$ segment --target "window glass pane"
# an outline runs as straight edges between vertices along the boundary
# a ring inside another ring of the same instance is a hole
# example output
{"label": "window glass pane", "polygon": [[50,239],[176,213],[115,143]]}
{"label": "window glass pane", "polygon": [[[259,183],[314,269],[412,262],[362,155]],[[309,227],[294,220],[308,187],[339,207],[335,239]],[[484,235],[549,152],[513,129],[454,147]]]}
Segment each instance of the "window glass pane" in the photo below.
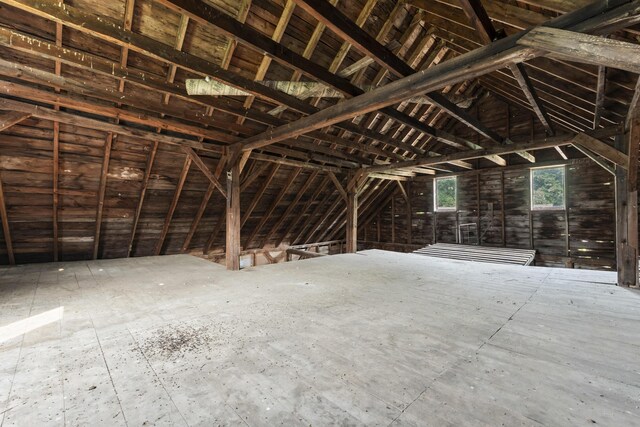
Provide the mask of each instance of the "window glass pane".
{"label": "window glass pane", "polygon": [[436,210],[456,210],[456,177],[452,177],[450,178],[442,178],[436,179]]}
{"label": "window glass pane", "polygon": [[565,204],[565,195],[564,187],[565,171],[564,167],[555,168],[532,169],[532,207],[535,209],[553,209],[564,208]]}

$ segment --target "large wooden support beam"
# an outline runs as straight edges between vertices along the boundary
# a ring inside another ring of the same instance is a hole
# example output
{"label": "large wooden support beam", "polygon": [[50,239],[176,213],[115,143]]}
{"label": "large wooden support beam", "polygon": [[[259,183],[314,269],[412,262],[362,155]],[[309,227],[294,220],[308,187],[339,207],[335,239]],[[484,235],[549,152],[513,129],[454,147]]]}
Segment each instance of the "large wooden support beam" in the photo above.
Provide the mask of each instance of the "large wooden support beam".
{"label": "large wooden support beam", "polygon": [[358,208],[358,200],[357,189],[353,188],[348,190],[347,195],[347,212],[346,235],[346,253],[356,253],[357,251]]}
{"label": "large wooden support beam", "polygon": [[519,45],[541,50],[556,56],[578,62],[620,69],[640,74],[640,46],[636,44],[622,41],[554,28],[544,27],[539,27],[532,30],[518,41]]}
{"label": "large wooden support beam", "polygon": [[112,144],[114,137],[113,133],[109,132],[107,136],[104,147],[103,160],[98,194],[97,199],[97,207],[95,228],[93,252],[92,257],[94,260],[98,258],[99,248],[99,242],[102,222],[104,201],[106,190],[108,171]]}
{"label": "large wooden support beam", "polygon": [[1,132],[22,121],[32,116],[28,113],[16,111],[2,111],[0,114],[0,132]]}
{"label": "large wooden support beam", "polygon": [[15,259],[12,242],[5,200],[2,180],[0,178],[0,215],[2,223],[3,233],[10,265],[15,265]]}
{"label": "large wooden support beam", "polygon": [[584,133],[579,133],[573,140],[573,145],[578,145],[591,151],[592,151],[616,165],[626,169],[629,161],[628,155],[611,146],[610,145]]}
{"label": "large wooden support beam", "polygon": [[187,155],[185,159],[180,177],[168,212],[166,216],[160,236],[155,246],[154,251],[154,255],[160,255],[165,240],[169,230],[169,228],[185,183],[187,178],[192,161],[192,156]]}
{"label": "large wooden support beam", "polygon": [[236,161],[227,172],[227,187],[226,220],[226,247],[225,251],[226,257],[226,268],[229,270],[240,270],[240,252],[241,248],[240,233],[241,226],[240,222],[241,218],[240,213],[240,167]]}

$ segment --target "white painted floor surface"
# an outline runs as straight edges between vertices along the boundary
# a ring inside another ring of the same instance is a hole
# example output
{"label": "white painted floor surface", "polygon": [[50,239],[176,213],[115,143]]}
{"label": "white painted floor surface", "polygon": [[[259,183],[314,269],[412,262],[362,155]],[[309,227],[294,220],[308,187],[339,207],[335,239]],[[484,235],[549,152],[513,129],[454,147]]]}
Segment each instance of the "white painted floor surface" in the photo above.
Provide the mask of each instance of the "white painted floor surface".
{"label": "white painted floor surface", "polygon": [[84,426],[211,425],[459,425],[640,426],[640,292],[613,287],[614,273],[481,264],[378,251],[366,251],[353,255],[341,255],[255,268],[233,273],[216,264],[186,255],[22,266],[0,270],[0,421],[2,426],[77,425]]}

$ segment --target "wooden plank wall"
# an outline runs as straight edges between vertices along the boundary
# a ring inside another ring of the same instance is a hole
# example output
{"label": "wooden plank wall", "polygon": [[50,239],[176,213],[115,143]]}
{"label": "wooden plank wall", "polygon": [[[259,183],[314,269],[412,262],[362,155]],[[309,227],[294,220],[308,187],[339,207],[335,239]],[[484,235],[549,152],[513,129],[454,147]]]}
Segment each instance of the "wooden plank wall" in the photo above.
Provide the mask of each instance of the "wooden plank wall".
{"label": "wooden plank wall", "polygon": [[[458,212],[433,212],[433,178],[421,178],[413,182],[411,188],[411,246],[407,240],[408,223],[406,205],[400,192],[396,192],[394,197],[359,233],[368,243],[361,244],[361,249],[367,247],[378,247],[401,251],[411,251],[416,244],[422,246],[436,242],[456,243],[457,223],[480,223],[479,233],[482,245],[538,249],[536,265],[615,269],[615,221],[614,184],[612,176],[586,158],[569,162],[566,166],[567,194],[567,210],[557,211],[530,211],[530,167],[509,168],[502,171],[498,169],[461,174],[458,179]],[[378,222],[380,226],[380,239],[378,244]]]}

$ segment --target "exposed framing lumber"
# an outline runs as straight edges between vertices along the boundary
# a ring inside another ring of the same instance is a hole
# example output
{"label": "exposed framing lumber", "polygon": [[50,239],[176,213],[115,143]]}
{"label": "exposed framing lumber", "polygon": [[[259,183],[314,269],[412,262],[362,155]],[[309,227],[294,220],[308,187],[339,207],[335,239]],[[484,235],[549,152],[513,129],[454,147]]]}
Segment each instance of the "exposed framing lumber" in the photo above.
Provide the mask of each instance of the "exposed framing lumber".
{"label": "exposed framing lumber", "polygon": [[114,138],[114,133],[109,132],[106,138],[104,146],[103,162],[102,164],[99,188],[97,199],[96,217],[95,226],[94,241],[92,259],[96,260],[98,258],[100,234],[103,216],[104,199],[106,191],[108,171],[112,145]]}
{"label": "exposed framing lumber", "polygon": [[[211,182],[202,200],[200,206],[193,220],[189,230],[181,248],[182,252],[186,252],[196,231],[212,195],[216,188],[214,184]],[[223,155],[219,161],[213,176],[219,180],[219,178],[225,170],[226,161],[228,157]]]}
{"label": "exposed framing lumber", "polygon": [[[377,172],[382,172],[409,167],[435,165],[459,161],[470,160],[494,154],[504,155],[526,150],[531,151],[560,146],[572,145],[576,134],[569,134],[537,140],[526,143],[518,143],[481,150],[471,150],[463,152],[454,153],[449,155],[415,159],[401,162],[392,163],[385,165],[372,166],[363,168],[364,173]],[[619,127],[613,127],[590,132],[592,137],[610,137],[620,134],[621,130]]]}
{"label": "exposed framing lumber", "polygon": [[595,36],[572,31],[568,31],[556,28],[544,27],[539,27],[533,29],[518,41],[519,45],[541,50],[556,56],[574,61],[613,68],[617,68],[635,73],[640,73],[640,46],[636,44],[603,37]]}
{"label": "exposed framing lumber", "polygon": [[[485,44],[489,44],[496,40],[506,37],[504,31],[497,31],[493,24],[480,0],[459,0],[464,12],[470,20]],[[550,120],[529,78],[525,68],[522,64],[515,64],[508,67],[512,73],[528,100],[533,110],[549,135],[553,135],[554,131]]]}
{"label": "exposed framing lumber", "polygon": [[303,185],[298,191],[294,200],[290,203],[285,211],[274,224],[270,230],[259,245],[259,247],[264,247],[266,243],[268,243],[273,235],[275,233],[280,229],[284,221],[288,219],[292,212],[297,206],[298,203],[315,180],[319,173],[319,171],[313,171],[309,176]]}
{"label": "exposed framing lumber", "polygon": [[156,140],[163,143],[180,146],[184,146],[212,151],[217,153],[222,151],[222,147],[217,148],[211,145],[203,146],[200,142],[156,133],[126,126],[119,124],[110,123],[78,115],[47,108],[27,103],[4,98],[0,98],[0,108],[10,108],[14,110],[29,113],[34,117],[45,120],[55,121],[101,131],[113,133],[138,139],[143,139],[152,141]]}
{"label": "exposed framing lumber", "polygon": [[[311,115],[302,118],[285,126],[273,129],[245,140],[241,145],[243,150],[262,147],[327,126],[404,101],[417,93],[431,92],[447,85],[458,83],[505,67],[513,63],[521,62],[541,54],[535,50],[516,44],[527,32],[521,32],[416,73],[386,85],[378,89],[350,99]],[[595,3],[587,7],[551,20],[546,24],[562,28],[568,28],[573,31],[599,31],[608,32],[616,28],[630,24],[629,13],[640,10],[640,5],[622,0],[618,2]]]}
{"label": "exposed framing lumber", "polygon": [[225,197],[227,197],[227,194],[224,188],[215,175],[206,165],[197,153],[193,149],[189,147],[183,147],[183,150],[187,155],[210,182],[210,183],[216,187],[221,194]]}
{"label": "exposed framing lumber", "polygon": [[328,174],[342,198],[343,198],[346,203],[347,201],[347,194],[344,188],[338,179],[333,172],[329,172]]}
{"label": "exposed framing lumber", "polygon": [[17,111],[2,111],[0,114],[0,132],[4,131],[12,126],[21,122],[25,120],[31,116],[31,114]]}
{"label": "exposed framing lumber", "polygon": [[601,141],[584,133],[579,133],[572,141],[573,145],[580,145],[580,146],[596,153],[611,162],[626,169],[629,161],[628,155]]}
{"label": "exposed framing lumber", "polygon": [[358,225],[358,198],[356,189],[350,189],[347,194],[347,213],[346,236],[346,253],[357,253],[357,239],[358,233],[357,229]]}
{"label": "exposed framing lumber", "polygon": [[303,250],[298,249],[288,248],[286,252],[288,256],[292,255],[296,255],[300,257],[300,259],[315,258],[327,256],[325,254]]}
{"label": "exposed framing lumber", "polygon": [[226,263],[227,270],[240,270],[240,232],[241,228],[240,219],[240,175],[239,164],[235,163],[227,173],[227,192],[228,196],[226,199],[226,245],[225,249]]}
{"label": "exposed framing lumber", "polygon": [[245,249],[248,248],[251,243],[274,212],[277,207],[285,196],[289,190],[291,186],[295,181],[301,171],[301,168],[294,168],[290,173],[287,179],[286,183],[278,194],[272,202],[266,211],[262,216],[259,223],[255,226],[252,232],[250,233],[243,246]]}
{"label": "exposed framing lumber", "polygon": [[127,254],[127,258],[131,255],[138,224],[150,178],[159,143],[155,141],[152,146],[151,150],[148,155],[141,189],[130,234]]}
{"label": "exposed framing lumber", "polygon": [[52,172],[52,212],[53,250],[53,261],[56,262],[59,260],[59,238],[58,215],[59,193],[59,156],[60,152],[59,143],[59,122],[53,122],[53,135],[52,158],[53,165]]}
{"label": "exposed framing lumber", "polygon": [[154,255],[160,255],[167,234],[181,194],[188,175],[193,158],[188,154],[185,159],[181,173],[174,194],[172,201],[161,230],[160,236],[154,248]]}
{"label": "exposed framing lumber", "polygon": [[11,234],[5,200],[4,196],[3,183],[0,176],[0,215],[2,223],[3,233],[6,246],[9,263],[11,265],[16,265],[12,241]]}
{"label": "exposed framing lumber", "polygon": [[596,91],[596,98],[594,114],[594,119],[592,129],[597,129],[600,123],[602,116],[602,114],[605,98],[606,85],[607,67],[602,65],[598,67],[598,73]]}
{"label": "exposed framing lumber", "polygon": [[[400,59],[390,50],[381,44],[374,38],[325,0],[294,0],[305,10],[341,37],[349,42],[362,52],[371,57],[382,66],[387,68],[399,77],[404,77],[414,74],[415,70],[411,66]],[[433,92],[425,95],[436,105],[469,127],[478,132],[485,137],[497,143],[501,143],[504,139],[495,132],[489,129],[451,102],[440,93]],[[429,134],[424,128],[423,133]]]}

